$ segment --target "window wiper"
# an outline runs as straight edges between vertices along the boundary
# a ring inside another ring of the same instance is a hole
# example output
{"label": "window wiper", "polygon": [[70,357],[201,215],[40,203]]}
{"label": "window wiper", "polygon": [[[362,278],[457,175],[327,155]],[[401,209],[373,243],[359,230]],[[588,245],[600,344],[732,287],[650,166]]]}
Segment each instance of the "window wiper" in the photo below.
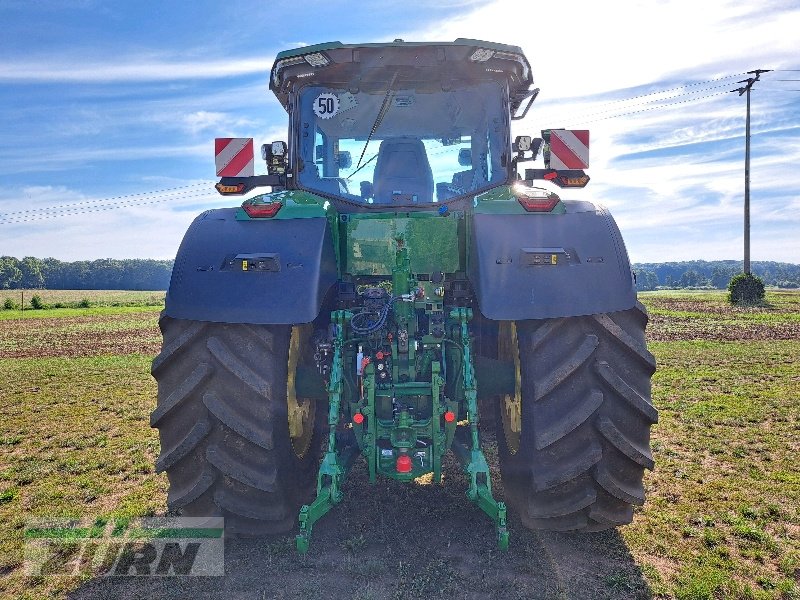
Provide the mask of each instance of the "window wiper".
{"label": "window wiper", "polygon": [[369,143],[386,114],[390,106],[390,100],[393,95],[393,91],[392,89],[398,75],[398,71],[395,71],[389,84],[380,109],[363,148],[357,164],[357,170],[361,168],[361,161],[362,161]]}
{"label": "window wiper", "polygon": [[376,153],[370,158],[362,165],[356,168],[356,170],[351,173],[346,179],[348,181],[357,173],[362,169],[369,165],[376,157],[377,159],[378,154]]}

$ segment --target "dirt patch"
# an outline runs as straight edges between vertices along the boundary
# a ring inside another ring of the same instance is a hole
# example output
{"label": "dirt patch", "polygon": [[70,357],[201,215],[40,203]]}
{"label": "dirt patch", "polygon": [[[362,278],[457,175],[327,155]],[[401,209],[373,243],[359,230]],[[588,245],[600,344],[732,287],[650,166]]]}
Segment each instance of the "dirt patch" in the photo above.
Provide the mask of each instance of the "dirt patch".
{"label": "dirt patch", "polygon": [[700,340],[725,341],[746,341],[795,340],[800,339],[800,322],[787,321],[783,322],[761,322],[727,321],[679,316],[651,314],[647,330],[647,339],[653,341]]}
{"label": "dirt patch", "polygon": [[157,354],[161,347],[161,338],[157,323],[158,313],[150,311],[107,315],[97,315],[81,317],[64,317],[0,320],[0,358],[34,358],[137,354]]}
{"label": "dirt patch", "polygon": [[[488,598],[595,599],[599,598],[636,599],[653,597],[621,535],[616,530],[587,535],[527,531],[512,514],[509,524],[512,534],[509,552],[497,551],[493,523],[465,497],[467,482],[453,460],[447,462],[443,486],[410,485],[388,480],[370,486],[364,466],[358,463],[345,484],[345,501],[316,525],[310,553],[302,558],[295,553],[291,537],[225,540],[225,576],[217,578],[158,578],[138,577],[94,579],[68,596],[73,599],[222,597],[227,598],[290,599],[340,598],[381,599],[454,598],[476,600]],[[502,486],[498,480],[495,491],[502,497]]]}

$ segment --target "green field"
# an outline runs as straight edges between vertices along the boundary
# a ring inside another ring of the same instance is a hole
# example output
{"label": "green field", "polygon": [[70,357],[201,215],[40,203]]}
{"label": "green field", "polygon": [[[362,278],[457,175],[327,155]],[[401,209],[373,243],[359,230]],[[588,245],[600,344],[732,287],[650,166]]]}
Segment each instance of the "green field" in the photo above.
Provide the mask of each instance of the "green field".
{"label": "green field", "polygon": [[18,312],[33,311],[33,315],[38,313],[31,304],[31,299],[35,296],[39,297],[45,308],[79,308],[102,307],[139,306],[163,306],[165,291],[96,290],[0,290],[0,318],[12,318],[14,312]]}
{"label": "green field", "polygon": [[[0,311],[0,404],[3,418],[0,439],[0,597],[68,597],[74,598],[203,597],[211,595],[263,598],[674,598],[692,600],[720,598],[800,598],[800,292],[769,292],[765,307],[742,309],[729,307],[722,292],[651,292],[639,296],[651,312],[650,346],[658,361],[653,397],[661,418],[652,431],[656,470],[646,476],[647,503],[636,511],[634,523],[617,531],[581,536],[526,531],[512,516],[511,550],[504,556],[494,549],[492,526],[464,497],[465,481],[459,472],[446,476],[443,487],[390,483],[368,486],[363,469],[356,468],[346,487],[347,500],[320,523],[309,557],[296,558],[288,538],[226,542],[227,577],[192,581],[137,579],[26,578],[22,572],[22,538],[26,520],[34,516],[113,517],[164,514],[167,483],[153,468],[159,439],[148,423],[157,390],[148,366],[159,345],[157,310],[145,297],[87,292],[94,308]],[[47,304],[81,301],[87,291],[74,296],[42,296]],[[490,462],[496,455],[492,432],[486,432]]]}

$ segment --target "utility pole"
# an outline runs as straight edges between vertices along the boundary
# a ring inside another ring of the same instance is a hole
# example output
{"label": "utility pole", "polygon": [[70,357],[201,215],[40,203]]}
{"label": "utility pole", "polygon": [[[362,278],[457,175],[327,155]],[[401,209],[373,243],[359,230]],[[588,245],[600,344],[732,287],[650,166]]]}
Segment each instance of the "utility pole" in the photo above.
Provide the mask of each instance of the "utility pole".
{"label": "utility pole", "polygon": [[751,271],[750,264],[750,199],[749,195],[750,181],[750,92],[752,87],[755,82],[760,80],[760,74],[771,71],[772,70],[760,69],[747,72],[753,76],[738,82],[747,84],[744,86],[730,91],[733,92],[738,92],[740,96],[746,93],[747,97],[746,104],[746,137],[745,160],[745,183],[744,206],[744,273],[749,275]]}

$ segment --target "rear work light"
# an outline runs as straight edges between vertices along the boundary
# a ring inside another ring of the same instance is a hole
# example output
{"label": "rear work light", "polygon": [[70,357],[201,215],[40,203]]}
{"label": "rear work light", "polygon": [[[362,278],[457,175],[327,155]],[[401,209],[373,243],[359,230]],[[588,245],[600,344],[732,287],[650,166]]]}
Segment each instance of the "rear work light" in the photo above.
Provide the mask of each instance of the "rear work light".
{"label": "rear work light", "polygon": [[319,52],[303,55],[304,60],[312,67],[323,67],[328,65],[330,61],[323,53]]}
{"label": "rear work light", "polygon": [[472,62],[483,62],[487,61],[495,55],[495,51],[490,49],[482,48],[477,48],[469,58]]}
{"label": "rear work light", "polygon": [[274,218],[283,205],[279,202],[271,202],[273,203],[261,204],[251,204],[245,203],[241,206],[250,218]]}
{"label": "rear work light", "polygon": [[511,189],[518,201],[527,212],[550,212],[560,203],[560,197],[556,194],[543,189],[530,187],[517,184]]}

